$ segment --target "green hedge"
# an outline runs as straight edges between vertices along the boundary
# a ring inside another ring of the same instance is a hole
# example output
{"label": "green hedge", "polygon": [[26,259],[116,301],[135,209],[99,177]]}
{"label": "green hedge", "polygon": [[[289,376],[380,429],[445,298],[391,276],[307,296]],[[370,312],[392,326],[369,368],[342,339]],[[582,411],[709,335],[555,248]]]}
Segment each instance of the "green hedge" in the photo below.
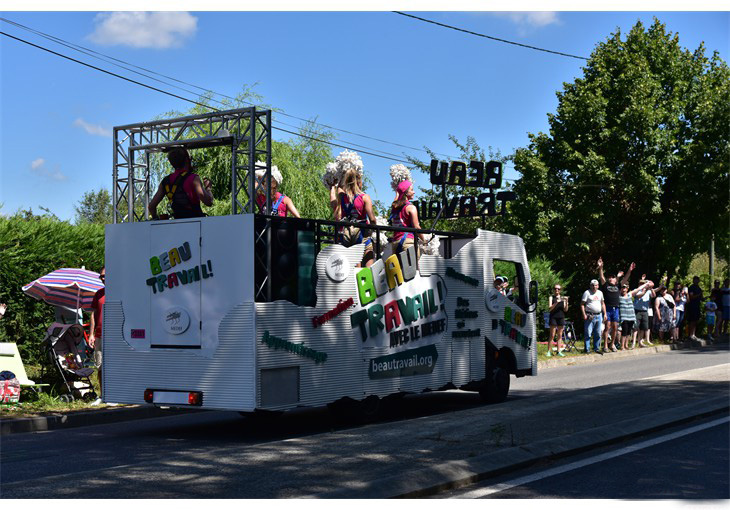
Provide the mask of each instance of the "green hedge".
{"label": "green hedge", "polygon": [[75,225],[47,216],[37,216],[27,211],[8,217],[0,217],[0,301],[9,305],[5,317],[0,322],[0,341],[10,341],[18,343],[23,362],[47,367],[47,361],[41,357],[40,343],[43,339],[47,328],[54,319],[54,311],[52,306],[25,295],[22,290],[22,286],[56,269],[64,267],[83,267],[97,272],[104,262],[104,226],[96,224]]}

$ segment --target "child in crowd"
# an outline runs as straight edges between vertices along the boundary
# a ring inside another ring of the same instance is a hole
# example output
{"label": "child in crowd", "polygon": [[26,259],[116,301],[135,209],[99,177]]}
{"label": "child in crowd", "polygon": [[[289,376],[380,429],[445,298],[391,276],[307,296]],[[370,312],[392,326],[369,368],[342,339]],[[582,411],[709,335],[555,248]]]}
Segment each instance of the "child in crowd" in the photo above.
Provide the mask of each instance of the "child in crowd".
{"label": "child in crowd", "polygon": [[715,302],[710,298],[705,304],[705,314],[708,333],[707,337],[710,342],[714,341],[712,334],[714,330],[717,306]]}

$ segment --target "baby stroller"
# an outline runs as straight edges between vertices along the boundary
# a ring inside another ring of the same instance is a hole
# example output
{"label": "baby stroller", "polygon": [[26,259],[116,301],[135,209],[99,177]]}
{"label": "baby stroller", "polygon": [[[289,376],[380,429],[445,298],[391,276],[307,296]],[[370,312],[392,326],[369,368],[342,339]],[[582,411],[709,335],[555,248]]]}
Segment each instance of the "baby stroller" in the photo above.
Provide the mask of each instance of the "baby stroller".
{"label": "baby stroller", "polygon": [[68,392],[60,397],[62,401],[71,402],[78,398],[94,399],[97,397],[90,379],[90,375],[94,372],[93,360],[85,347],[83,327],[79,324],[66,324],[55,322],[48,328],[47,333],[43,341],[44,348],[53,366],[57,368],[63,380]]}

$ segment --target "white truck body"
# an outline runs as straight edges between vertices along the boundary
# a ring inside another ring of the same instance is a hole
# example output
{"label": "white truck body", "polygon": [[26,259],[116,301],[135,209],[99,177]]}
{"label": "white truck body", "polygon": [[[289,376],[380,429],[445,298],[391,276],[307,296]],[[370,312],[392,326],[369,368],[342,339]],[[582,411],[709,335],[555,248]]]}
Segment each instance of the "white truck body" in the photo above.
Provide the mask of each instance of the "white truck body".
{"label": "white truck body", "polygon": [[369,396],[463,387],[487,377],[487,357],[493,347],[517,375],[537,375],[535,315],[493,289],[495,259],[516,263],[522,272],[520,293],[526,296],[530,275],[523,242],[516,236],[480,230],[474,239],[465,241],[450,259],[422,254],[417,269],[407,259],[384,257],[371,268],[355,268],[362,256],[363,246],[328,245],[316,255],[316,306],[298,306],[288,301],[256,302],[254,298],[254,215],[245,214],[182,220],[120,223],[106,226],[106,299],[103,322],[103,379],[104,401],[133,404],[146,404],[188,406],[190,391],[203,397],[194,404],[201,408],[242,411],[283,410],[301,406],[322,406],[346,396],[359,401]]}

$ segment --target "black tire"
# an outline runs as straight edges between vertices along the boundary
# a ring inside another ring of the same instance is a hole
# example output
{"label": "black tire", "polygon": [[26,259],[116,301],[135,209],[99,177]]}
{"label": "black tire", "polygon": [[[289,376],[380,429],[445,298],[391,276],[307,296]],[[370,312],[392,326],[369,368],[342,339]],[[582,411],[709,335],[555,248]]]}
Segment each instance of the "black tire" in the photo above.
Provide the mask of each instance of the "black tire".
{"label": "black tire", "polygon": [[338,422],[349,424],[354,423],[362,424],[363,423],[369,423],[376,420],[379,416],[381,404],[381,399],[375,395],[371,395],[362,400],[357,401],[348,397],[345,397],[331,403],[327,406],[334,419]]}
{"label": "black tire", "polygon": [[381,398],[375,395],[371,395],[358,402],[358,417],[359,421],[367,423],[374,421],[379,417],[381,409]]}
{"label": "black tire", "polygon": [[59,399],[61,402],[70,403],[74,401],[75,399],[73,395],[74,394],[69,393],[60,396]]}
{"label": "black tire", "polygon": [[406,394],[404,391],[400,393],[392,394],[382,398],[380,402],[380,412],[381,416],[391,419],[392,418],[399,418],[404,416],[404,407],[403,402]]}
{"label": "black tire", "polygon": [[482,400],[487,403],[498,403],[506,401],[510,386],[510,374],[503,368],[497,366],[485,380],[484,385],[479,393]]}
{"label": "black tire", "polygon": [[240,411],[239,415],[248,420],[255,426],[272,426],[278,423],[279,419],[284,413],[284,411],[276,411],[256,409],[252,412],[246,411]]}

